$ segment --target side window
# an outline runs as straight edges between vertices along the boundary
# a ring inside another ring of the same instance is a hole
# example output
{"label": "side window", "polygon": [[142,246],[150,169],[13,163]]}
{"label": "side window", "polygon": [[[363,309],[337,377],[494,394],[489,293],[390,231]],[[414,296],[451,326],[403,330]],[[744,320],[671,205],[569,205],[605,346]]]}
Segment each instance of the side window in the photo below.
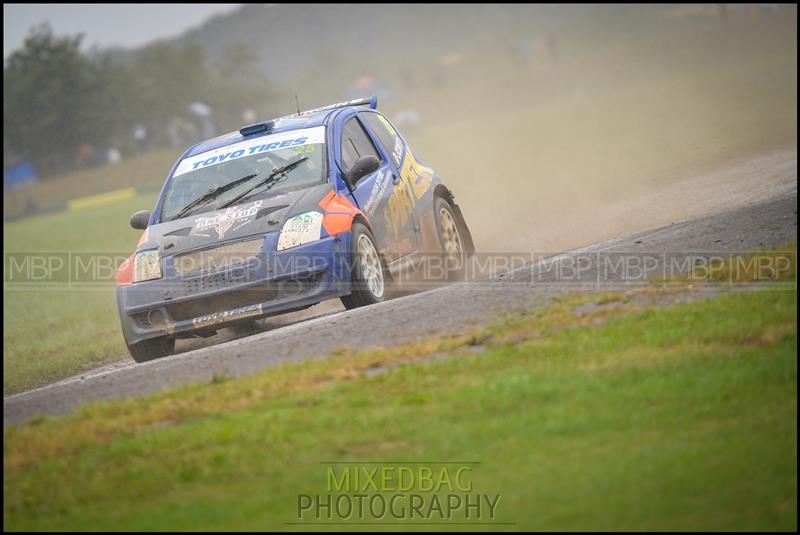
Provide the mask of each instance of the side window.
{"label": "side window", "polygon": [[385,149],[392,157],[397,167],[401,166],[405,149],[404,143],[392,125],[382,115],[367,112],[359,115],[369,126],[378,138]]}
{"label": "side window", "polygon": [[342,162],[346,172],[350,169],[358,158],[365,155],[373,155],[381,161],[381,157],[371,140],[355,117],[353,117],[346,122],[342,130]]}

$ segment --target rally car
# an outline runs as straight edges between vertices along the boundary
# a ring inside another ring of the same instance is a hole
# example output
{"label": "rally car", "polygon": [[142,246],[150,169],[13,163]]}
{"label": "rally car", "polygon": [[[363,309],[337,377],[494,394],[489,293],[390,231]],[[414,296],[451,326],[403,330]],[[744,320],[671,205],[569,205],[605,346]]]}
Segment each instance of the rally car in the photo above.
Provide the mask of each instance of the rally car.
{"label": "rally car", "polygon": [[376,96],[327,106],[252,125],[193,146],[172,166],[152,213],[143,210],[132,215],[131,226],[144,231],[135,252],[120,267],[117,273],[117,300],[124,340],[137,363],[173,353],[176,337],[213,335],[219,328],[305,308],[327,299],[340,298],[347,309],[385,301],[391,282],[399,272],[440,258],[445,277],[459,270],[474,249],[471,235],[452,193],[432,169],[426,166],[388,119],[377,111]]}

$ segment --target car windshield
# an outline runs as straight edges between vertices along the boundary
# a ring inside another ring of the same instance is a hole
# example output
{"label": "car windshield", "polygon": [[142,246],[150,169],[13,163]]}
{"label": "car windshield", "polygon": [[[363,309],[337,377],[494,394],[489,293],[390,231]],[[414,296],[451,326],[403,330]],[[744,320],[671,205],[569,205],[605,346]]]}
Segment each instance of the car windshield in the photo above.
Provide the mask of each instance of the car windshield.
{"label": "car windshield", "polygon": [[188,205],[210,191],[248,176],[256,175],[190,210],[186,216],[211,211],[231,200],[264,179],[274,170],[301,159],[305,160],[289,169],[285,174],[276,176],[274,181],[255,190],[240,202],[245,202],[320,183],[325,180],[324,126],[275,134],[244,141],[183,159],[176,168],[165,196],[162,207],[160,221],[172,220]]}

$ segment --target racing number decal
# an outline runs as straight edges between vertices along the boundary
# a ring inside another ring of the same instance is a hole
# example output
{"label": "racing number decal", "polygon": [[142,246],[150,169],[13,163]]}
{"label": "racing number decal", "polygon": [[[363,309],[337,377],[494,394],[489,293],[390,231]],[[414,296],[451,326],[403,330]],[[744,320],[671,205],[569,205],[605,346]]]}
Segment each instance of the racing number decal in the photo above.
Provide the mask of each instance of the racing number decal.
{"label": "racing number decal", "polygon": [[408,149],[400,171],[400,179],[396,185],[393,194],[388,200],[388,208],[386,214],[387,223],[393,235],[398,236],[409,220],[417,201],[425,194],[432,182],[432,170],[419,164],[414,158],[412,152]]}
{"label": "racing number decal", "polygon": [[301,145],[293,147],[292,148],[293,152],[297,154],[300,154],[311,153],[315,152],[316,146],[312,144],[313,145]]}

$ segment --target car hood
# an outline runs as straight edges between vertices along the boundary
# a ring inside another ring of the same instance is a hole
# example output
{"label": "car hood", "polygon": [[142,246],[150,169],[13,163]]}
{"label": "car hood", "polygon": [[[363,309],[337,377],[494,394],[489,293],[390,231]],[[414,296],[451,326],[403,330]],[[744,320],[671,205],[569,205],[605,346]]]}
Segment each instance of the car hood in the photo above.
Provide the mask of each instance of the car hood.
{"label": "car hood", "polygon": [[162,257],[178,254],[189,250],[200,249],[250,236],[263,234],[280,230],[287,219],[297,214],[313,210],[321,211],[319,203],[332,189],[331,184],[323,184],[299,190],[290,191],[243,203],[219,210],[190,215],[182,219],[160,223],[148,227],[145,241],[138,246],[136,250],[158,249]]}

